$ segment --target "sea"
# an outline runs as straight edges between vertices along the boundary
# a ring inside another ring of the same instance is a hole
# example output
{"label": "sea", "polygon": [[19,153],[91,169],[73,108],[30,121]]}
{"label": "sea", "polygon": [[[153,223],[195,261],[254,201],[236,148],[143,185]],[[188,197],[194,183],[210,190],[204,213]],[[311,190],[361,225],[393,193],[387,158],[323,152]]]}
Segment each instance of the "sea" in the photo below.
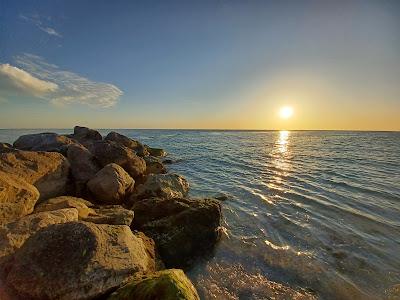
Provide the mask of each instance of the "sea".
{"label": "sea", "polygon": [[[182,174],[190,183],[192,197],[214,197],[225,198],[221,203],[224,217],[222,238],[210,255],[199,260],[187,273],[203,299],[278,299],[280,289],[271,288],[271,282],[313,295],[318,299],[400,299],[400,275],[400,132],[306,131],[220,131],[198,130],[151,130],[119,129],[113,130],[152,146],[164,148],[173,163],[167,165],[170,172]],[[0,131],[0,142],[12,142],[22,134],[41,132],[71,133],[71,130],[50,129],[40,130],[20,129],[16,130],[4,129]],[[99,130],[105,135],[112,129]]]}

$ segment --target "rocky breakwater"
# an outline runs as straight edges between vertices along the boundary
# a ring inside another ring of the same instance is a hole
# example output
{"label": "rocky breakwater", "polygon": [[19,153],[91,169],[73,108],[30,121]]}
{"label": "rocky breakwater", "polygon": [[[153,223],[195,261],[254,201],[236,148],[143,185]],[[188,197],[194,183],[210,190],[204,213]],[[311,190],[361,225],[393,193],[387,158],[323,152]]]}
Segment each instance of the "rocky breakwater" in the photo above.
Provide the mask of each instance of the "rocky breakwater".
{"label": "rocky breakwater", "polygon": [[166,154],[165,150],[153,148],[115,132],[111,132],[104,138],[95,130],[77,126],[71,135],[59,135],[55,133],[30,134],[19,137],[13,144],[0,143],[0,299],[10,300],[39,299],[199,299],[196,289],[184,273],[184,269],[194,264],[198,258],[211,251],[220,237],[221,215],[221,205],[216,199],[192,199],[188,197],[189,183],[180,175],[168,173],[161,160]]}

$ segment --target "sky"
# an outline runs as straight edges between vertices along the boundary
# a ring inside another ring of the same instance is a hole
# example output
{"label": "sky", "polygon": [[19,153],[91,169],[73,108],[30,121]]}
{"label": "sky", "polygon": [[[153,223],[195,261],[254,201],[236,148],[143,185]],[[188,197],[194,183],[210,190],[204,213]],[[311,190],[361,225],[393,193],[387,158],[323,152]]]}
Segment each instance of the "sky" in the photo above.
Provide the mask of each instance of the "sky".
{"label": "sky", "polygon": [[[252,0],[174,1],[0,0],[0,128],[70,128],[77,124],[97,128],[249,129],[328,130],[400,130],[400,1],[339,1],[260,1]],[[284,105],[293,108],[292,118],[280,118],[279,111]]]}

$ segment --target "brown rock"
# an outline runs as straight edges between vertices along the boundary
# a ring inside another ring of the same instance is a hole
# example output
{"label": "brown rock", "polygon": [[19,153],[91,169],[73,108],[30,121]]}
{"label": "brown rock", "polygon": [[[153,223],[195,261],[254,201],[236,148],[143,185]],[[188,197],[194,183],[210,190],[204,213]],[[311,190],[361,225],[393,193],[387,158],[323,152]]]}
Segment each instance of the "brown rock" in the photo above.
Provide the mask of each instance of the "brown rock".
{"label": "brown rock", "polygon": [[148,156],[144,158],[144,159],[146,163],[146,174],[165,174],[167,171],[165,167],[161,161],[157,158],[152,156]]}
{"label": "brown rock", "polygon": [[54,133],[39,133],[35,134],[29,134],[20,136],[13,144],[14,148],[22,150],[35,151],[39,151],[56,152],[65,153],[68,146],[75,143],[74,141],[69,138],[65,136]]}
{"label": "brown rock", "polygon": [[110,132],[105,138],[105,140],[111,141],[129,148],[135,151],[138,156],[144,157],[148,155],[150,155],[149,154],[146,147],[138,141],[129,138],[123,135],[116,132]]}
{"label": "brown rock", "polygon": [[134,217],[134,211],[126,209],[121,206],[117,205],[107,205],[103,206],[96,207],[91,209],[89,214],[86,216],[81,218],[81,220],[94,223],[100,224],[121,225],[125,225],[130,226]]}
{"label": "brown rock", "polygon": [[49,199],[42,202],[36,206],[34,211],[37,212],[52,211],[61,209],[66,208],[73,208],[77,209],[79,215],[79,219],[88,218],[89,214],[93,213],[91,208],[94,205],[90,202],[81,198],[74,197],[70,196],[60,196],[58,197]]}

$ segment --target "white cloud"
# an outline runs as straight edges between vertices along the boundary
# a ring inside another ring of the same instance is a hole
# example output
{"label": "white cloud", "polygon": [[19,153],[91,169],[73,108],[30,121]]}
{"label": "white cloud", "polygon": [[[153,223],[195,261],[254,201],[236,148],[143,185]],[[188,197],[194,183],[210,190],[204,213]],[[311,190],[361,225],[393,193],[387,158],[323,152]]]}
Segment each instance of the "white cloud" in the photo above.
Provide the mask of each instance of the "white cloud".
{"label": "white cloud", "polygon": [[113,106],[117,103],[119,98],[123,93],[119,88],[111,84],[92,81],[86,78],[72,72],[62,70],[56,65],[47,63],[42,57],[30,54],[25,54],[16,57],[17,68],[7,64],[0,65],[0,96],[7,97],[11,92],[24,94],[42,98],[47,100],[56,105],[81,104],[93,107],[100,107],[105,108]]}
{"label": "white cloud", "polygon": [[43,18],[41,18],[38,14],[34,14],[30,16],[26,16],[20,13],[19,18],[33,24],[38,28],[44,32],[50,35],[58,37],[62,37],[63,36],[54,29],[44,24]]}

